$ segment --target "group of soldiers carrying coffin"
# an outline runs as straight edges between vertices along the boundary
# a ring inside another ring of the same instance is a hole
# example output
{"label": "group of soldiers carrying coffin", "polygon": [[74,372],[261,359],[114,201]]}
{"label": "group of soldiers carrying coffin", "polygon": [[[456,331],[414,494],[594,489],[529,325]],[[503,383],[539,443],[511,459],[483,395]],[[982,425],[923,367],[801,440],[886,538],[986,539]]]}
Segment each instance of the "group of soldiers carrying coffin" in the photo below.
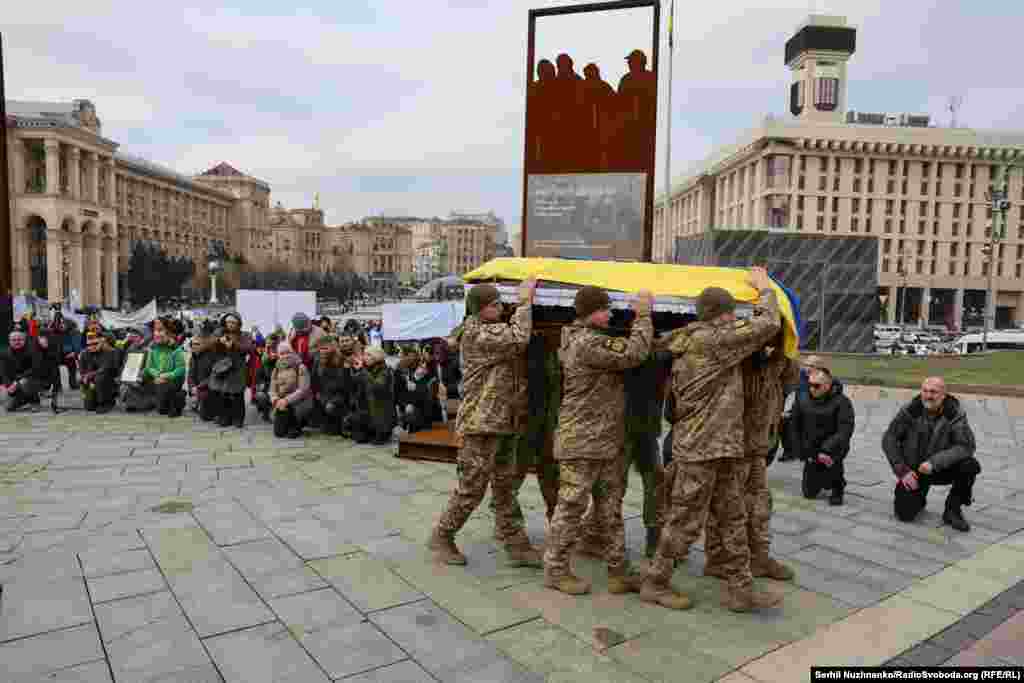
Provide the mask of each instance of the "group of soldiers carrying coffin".
{"label": "group of soldiers carrying coffin", "polygon": [[[458,485],[427,543],[439,561],[460,566],[468,562],[453,540],[492,485],[496,540],[504,545],[510,565],[544,567],[544,586],[572,595],[588,594],[592,586],[572,572],[571,553],[575,550],[603,557],[607,561],[610,593],[638,592],[641,600],[673,609],[689,609],[692,601],[669,583],[675,568],[706,529],[706,574],[726,580],[725,607],[742,612],[779,605],[781,597],[754,589],[753,576],[790,580],[794,573],[769,555],[771,499],[765,476],[767,457],[781,419],[785,387],[798,381],[798,365],[783,355],[780,311],[766,270],[754,267],[749,277],[760,298],[750,319],[738,320],[733,296],[723,288],[706,288],[697,299],[697,321],[655,340],[650,292],[641,292],[631,306],[634,316],[628,336],[610,335],[611,301],[605,290],[587,285],[574,298],[576,320],[562,328],[555,369],[542,355],[527,356],[538,343],[533,324],[534,278],[520,284],[518,306],[506,323],[498,290],[490,284],[475,285],[467,297],[467,319],[459,334],[463,376],[462,401],[455,426],[459,441]],[[643,473],[649,566],[642,575],[628,565],[622,505],[631,464]],[[529,458],[509,456],[514,451],[532,451],[548,512],[549,527],[542,554],[526,534],[517,494],[525,479]],[[663,402],[671,426],[664,465],[656,456]],[[561,374],[558,390],[537,392],[531,384],[536,376],[550,388],[553,373]],[[531,391],[551,408],[535,422]],[[644,383],[647,391],[627,391],[626,381]],[[553,431],[553,444],[543,444],[545,430]],[[552,455],[558,472],[544,462]]]}

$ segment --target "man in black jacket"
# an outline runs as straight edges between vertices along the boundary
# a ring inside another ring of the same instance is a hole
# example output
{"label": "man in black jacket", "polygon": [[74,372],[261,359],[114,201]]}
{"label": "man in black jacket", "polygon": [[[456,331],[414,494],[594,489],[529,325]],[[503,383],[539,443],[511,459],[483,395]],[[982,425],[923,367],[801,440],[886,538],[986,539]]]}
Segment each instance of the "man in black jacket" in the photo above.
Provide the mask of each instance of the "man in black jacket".
{"label": "man in black jacket", "polygon": [[94,411],[100,414],[108,413],[114,408],[116,396],[115,383],[120,367],[120,353],[113,348],[110,333],[88,333],[87,338],[87,345],[80,357],[81,389],[85,411]]}
{"label": "man in black jacket", "polygon": [[815,369],[810,373],[807,394],[797,394],[787,428],[790,432],[790,442],[795,449],[797,457],[804,461],[802,491],[806,498],[815,499],[822,489],[831,489],[830,501],[830,505],[841,505],[846,484],[844,473],[844,461],[849,449],[855,423],[854,409],[851,401],[842,391],[842,385],[834,381],[829,371],[822,369]]}
{"label": "man in black jacket", "polygon": [[53,371],[44,352],[30,341],[27,334],[18,328],[9,334],[9,348],[0,358],[0,387],[6,391],[8,398],[7,410],[13,412],[30,403],[39,403],[39,393],[52,385],[53,379]]}
{"label": "man in black jacket", "polygon": [[972,488],[981,468],[975,456],[976,445],[974,435],[959,401],[946,393],[944,379],[931,376],[923,382],[920,395],[901,409],[888,428],[883,438],[883,449],[897,479],[894,505],[896,517],[902,521],[912,521],[925,506],[928,489],[934,485],[950,485],[951,489],[946,499],[943,521],[959,531],[968,531],[970,527],[963,516],[961,507],[972,503]]}

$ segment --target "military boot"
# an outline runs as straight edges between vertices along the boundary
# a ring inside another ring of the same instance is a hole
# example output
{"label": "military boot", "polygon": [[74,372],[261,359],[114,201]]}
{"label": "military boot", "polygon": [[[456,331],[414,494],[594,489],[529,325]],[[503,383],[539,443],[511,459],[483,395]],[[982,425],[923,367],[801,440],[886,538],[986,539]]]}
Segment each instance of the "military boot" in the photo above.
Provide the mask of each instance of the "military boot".
{"label": "military boot", "polygon": [[505,548],[506,560],[505,565],[509,567],[528,567],[543,568],[543,561],[541,553],[527,541],[525,544],[510,545]]}
{"label": "military boot", "polygon": [[947,498],[942,519],[944,523],[961,532],[969,532],[970,526],[966,519],[963,517],[961,503],[959,499],[951,494]]}
{"label": "military boot", "polygon": [[755,590],[751,583],[741,588],[729,586],[726,590],[723,600],[723,606],[732,611],[741,613],[756,610],[776,607],[782,603],[782,596],[770,593]]}
{"label": "military boot", "polygon": [[544,582],[544,586],[571,595],[581,595],[589,593],[591,589],[590,583],[575,576],[571,571],[563,574],[555,574],[545,571]]}
{"label": "military boot", "polygon": [[615,572],[609,571],[608,582],[608,587],[609,593],[614,594],[639,593],[644,579],[643,575],[624,569]]}
{"label": "military boot", "polygon": [[751,572],[753,577],[762,578],[762,577],[782,581],[789,581],[794,579],[794,570],[766,554],[759,556],[751,557]]}
{"label": "military boot", "polygon": [[675,590],[668,584],[660,584],[647,577],[642,584],[639,597],[641,601],[659,605],[669,609],[680,610],[685,610],[692,607],[692,601],[684,594]]}
{"label": "military boot", "polygon": [[453,534],[446,534],[436,527],[427,543],[427,547],[435,553],[435,559],[445,564],[456,565],[466,565],[468,561],[455,544]]}
{"label": "military boot", "polygon": [[657,550],[658,545],[660,541],[661,531],[661,527],[647,527],[646,533],[645,556],[649,559],[653,558]]}

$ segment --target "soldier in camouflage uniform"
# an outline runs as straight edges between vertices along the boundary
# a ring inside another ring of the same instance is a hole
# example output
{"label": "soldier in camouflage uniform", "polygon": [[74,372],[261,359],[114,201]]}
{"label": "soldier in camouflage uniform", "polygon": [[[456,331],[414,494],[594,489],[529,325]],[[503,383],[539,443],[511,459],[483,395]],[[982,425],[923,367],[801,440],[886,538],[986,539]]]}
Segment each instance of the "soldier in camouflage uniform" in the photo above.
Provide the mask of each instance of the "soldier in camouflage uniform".
{"label": "soldier in camouflage uniform", "polygon": [[771,281],[764,269],[754,268],[749,282],[761,293],[759,303],[751,320],[736,320],[734,299],[728,291],[715,287],[704,289],[697,301],[698,321],[672,334],[667,344],[674,357],[672,383],[674,405],[673,426],[673,460],[665,472],[665,488],[670,501],[657,551],[641,589],[641,600],[674,609],[690,608],[690,598],[674,590],[670,583],[676,560],[685,560],[691,545],[698,539],[712,506],[721,525],[723,570],[729,582],[724,604],[735,612],[778,605],[780,597],[753,590],[743,494],[750,468],[744,447],[744,390],[741,363],[764,346],[781,328],[780,316]]}
{"label": "soldier in camouflage uniform", "polygon": [[497,535],[503,540],[510,562],[519,565],[541,566],[539,553],[532,547],[523,527],[523,517],[515,496],[515,466],[505,464],[497,475],[495,461],[504,436],[513,435],[523,427],[517,423],[522,411],[510,400],[518,396],[517,385],[523,380],[515,362],[522,357],[529,341],[532,324],[532,303],[537,281],[531,278],[520,287],[520,305],[508,324],[501,322],[501,303],[498,290],[492,285],[476,285],[467,296],[467,317],[461,334],[460,349],[464,373],[463,394],[455,426],[456,433],[462,442],[458,456],[458,485],[428,542],[428,546],[444,563],[464,565],[467,560],[454,543],[454,537],[481,502],[493,477]]}
{"label": "soldier in camouflage uniform", "polygon": [[588,286],[580,289],[575,298],[576,321],[563,329],[560,350],[564,385],[559,414],[554,455],[560,466],[560,483],[558,504],[551,522],[544,560],[544,586],[577,596],[589,592],[590,584],[572,574],[569,551],[577,540],[582,515],[593,490],[597,514],[608,536],[606,554],[609,576],[609,591],[613,593],[637,592],[642,577],[627,573],[622,503],[625,490],[625,411],[624,371],[642,363],[649,354],[653,334],[650,293],[641,293],[634,308],[636,315],[629,339],[606,335],[610,312],[610,299],[603,289]]}
{"label": "soldier in camouflage uniform", "polygon": [[[753,577],[766,577],[778,580],[793,580],[793,570],[770,556],[772,499],[766,476],[768,454],[780,438],[780,427],[786,387],[795,385],[799,380],[799,365],[784,355],[782,347],[783,342],[781,332],[769,345],[743,362],[745,452],[750,464],[750,474],[744,494],[747,516],[747,530],[751,570]],[[727,575],[724,569],[720,526],[712,508],[705,529],[705,548],[706,562],[703,575],[726,579]]]}

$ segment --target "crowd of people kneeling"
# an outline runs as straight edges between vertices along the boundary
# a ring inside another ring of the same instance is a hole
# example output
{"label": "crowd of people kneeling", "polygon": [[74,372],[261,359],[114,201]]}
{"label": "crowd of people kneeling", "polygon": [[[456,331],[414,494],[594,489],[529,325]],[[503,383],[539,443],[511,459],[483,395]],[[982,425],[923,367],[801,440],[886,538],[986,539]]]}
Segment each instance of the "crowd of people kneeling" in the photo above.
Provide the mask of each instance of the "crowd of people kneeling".
{"label": "crowd of people kneeling", "polygon": [[61,365],[67,367],[69,388],[81,391],[84,410],[105,415],[119,404],[126,413],[156,412],[173,418],[180,417],[190,404],[202,421],[243,428],[250,402],[264,421],[272,424],[276,437],[298,438],[310,426],[360,442],[388,443],[397,427],[410,432],[424,429],[445,418],[446,398],[458,396],[458,366],[443,339],[403,349],[395,369],[386,362],[386,353],[362,324],[349,320],[338,332],[329,319],[312,320],[304,314],[294,315],[290,333],[279,329],[264,338],[258,329],[243,333],[241,317],[233,312],[192,326],[180,318],[162,317],[141,328],[105,330],[98,319],[89,319],[83,331],[58,313],[47,327],[21,320],[9,336],[9,348],[0,355],[0,387],[6,394],[9,413],[39,402],[47,394],[55,398],[62,391]]}

